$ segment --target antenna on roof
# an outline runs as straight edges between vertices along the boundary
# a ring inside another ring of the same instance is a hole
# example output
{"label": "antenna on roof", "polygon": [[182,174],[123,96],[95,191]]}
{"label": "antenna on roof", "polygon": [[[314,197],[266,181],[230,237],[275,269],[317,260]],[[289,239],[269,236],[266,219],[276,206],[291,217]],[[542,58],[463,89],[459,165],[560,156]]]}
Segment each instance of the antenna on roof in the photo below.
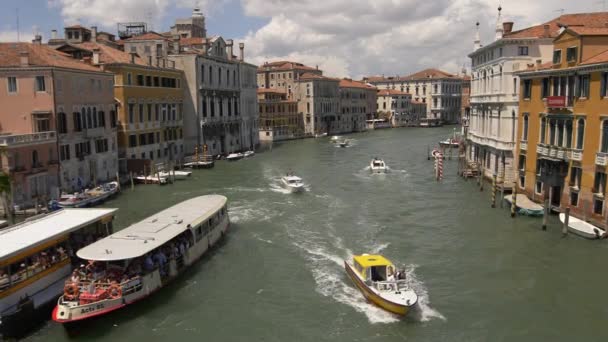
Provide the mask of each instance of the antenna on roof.
{"label": "antenna on roof", "polygon": [[553,11],[556,12],[560,12],[560,16],[563,15],[565,10],[562,8],[558,9]]}
{"label": "antenna on roof", "polygon": [[20,35],[19,18],[19,8],[16,8],[16,17],[17,35],[17,42],[20,42]]}

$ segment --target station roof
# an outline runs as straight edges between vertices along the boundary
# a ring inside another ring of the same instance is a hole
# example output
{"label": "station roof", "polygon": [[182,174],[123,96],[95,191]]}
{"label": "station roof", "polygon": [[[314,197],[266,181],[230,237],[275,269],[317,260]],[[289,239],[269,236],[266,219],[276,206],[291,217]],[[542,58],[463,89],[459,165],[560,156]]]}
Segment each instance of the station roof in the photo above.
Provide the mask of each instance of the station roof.
{"label": "station roof", "polygon": [[208,195],[190,199],[162,211],[92,244],[83,248],[77,252],[78,257],[88,260],[105,261],[125,260],[140,257],[154,250],[187,230],[189,225],[193,227],[207,220],[226,204],[227,198],[220,195]]}
{"label": "station roof", "polygon": [[365,255],[358,255],[353,257],[354,261],[360,265],[365,268],[369,267],[378,266],[384,266],[393,265],[391,261],[390,261],[386,258],[380,255],[367,255],[363,254]]}
{"label": "station roof", "polygon": [[40,245],[86,226],[116,212],[119,209],[112,209],[101,208],[97,209],[65,209],[1,230],[0,231],[0,260],[5,260],[22,252]]}

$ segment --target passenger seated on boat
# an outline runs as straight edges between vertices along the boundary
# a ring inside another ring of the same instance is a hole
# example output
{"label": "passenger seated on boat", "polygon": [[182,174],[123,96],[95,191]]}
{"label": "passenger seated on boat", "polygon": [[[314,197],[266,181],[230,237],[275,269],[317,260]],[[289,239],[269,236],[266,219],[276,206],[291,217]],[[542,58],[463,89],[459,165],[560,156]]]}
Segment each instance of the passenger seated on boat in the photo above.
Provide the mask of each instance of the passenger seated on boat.
{"label": "passenger seated on boat", "polygon": [[0,270],[0,290],[4,290],[6,288],[10,285],[10,282],[9,277],[5,270]]}
{"label": "passenger seated on boat", "polygon": [[394,273],[393,268],[392,266],[387,266],[387,281],[395,281],[395,277]]}
{"label": "passenger seated on boat", "polygon": [[79,283],[80,281],[80,275],[78,271],[79,270],[74,270],[72,274],[71,279],[72,283]]}
{"label": "passenger seated on boat", "polygon": [[154,268],[154,263],[150,254],[149,252],[148,254],[146,254],[144,261],[144,270],[147,272],[149,272],[153,270]]}

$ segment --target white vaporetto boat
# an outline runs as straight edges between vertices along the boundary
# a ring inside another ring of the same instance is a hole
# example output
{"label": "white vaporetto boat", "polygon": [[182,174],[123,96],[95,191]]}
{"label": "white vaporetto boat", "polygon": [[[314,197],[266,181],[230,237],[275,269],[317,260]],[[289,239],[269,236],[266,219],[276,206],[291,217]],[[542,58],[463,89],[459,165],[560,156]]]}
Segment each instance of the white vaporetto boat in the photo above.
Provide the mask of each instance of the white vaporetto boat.
{"label": "white vaporetto boat", "polygon": [[143,299],[160,289],[187,269],[223,237],[229,226],[229,220],[227,208],[227,198],[219,195],[208,195],[190,199],[165,210],[78,251],[76,256],[88,261],[89,266],[79,274],[75,274],[65,284],[64,295],[60,297],[52,315],[53,320],[62,323],[74,322],[109,313]]}
{"label": "white vaporetto boat", "polygon": [[[605,234],[605,230],[601,228],[595,226],[582,220],[581,220],[569,215],[568,230],[574,234],[589,239],[596,239],[600,238]],[[560,212],[559,217],[560,220],[563,224],[565,221],[565,214]]]}
{"label": "white vaporetto boat", "polygon": [[291,192],[295,193],[296,192],[300,192],[304,190],[304,184],[302,179],[292,174],[289,174],[284,177],[281,178],[281,181],[284,187]]}
{"label": "white vaporetto boat", "polygon": [[383,160],[378,158],[374,158],[370,163],[370,168],[373,174],[374,173],[386,173],[388,169],[388,168]]}

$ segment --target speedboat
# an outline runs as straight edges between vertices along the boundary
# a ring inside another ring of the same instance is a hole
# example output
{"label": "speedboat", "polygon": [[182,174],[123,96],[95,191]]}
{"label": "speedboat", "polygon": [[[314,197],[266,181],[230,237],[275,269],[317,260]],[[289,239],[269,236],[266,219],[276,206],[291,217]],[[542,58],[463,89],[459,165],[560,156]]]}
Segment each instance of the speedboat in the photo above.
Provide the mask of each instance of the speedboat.
{"label": "speedboat", "polygon": [[[544,207],[530,200],[526,195],[522,194],[517,194],[516,198],[516,206],[518,215],[537,216],[543,216],[544,212]],[[511,206],[513,202],[513,194],[504,196],[504,200]]]}
{"label": "speedboat", "polygon": [[288,174],[287,176],[281,178],[281,181],[284,187],[291,192],[299,192],[303,191],[304,187],[304,185],[302,179],[292,174]]}
{"label": "speedboat", "polygon": [[193,160],[195,161],[188,162],[184,164],[183,165],[190,168],[197,169],[209,169],[214,167],[214,162],[213,160],[207,161],[203,161]]}
{"label": "speedboat", "polygon": [[159,176],[163,178],[167,178],[170,179],[174,178],[176,180],[184,180],[191,176],[192,172],[190,171],[183,171],[179,170],[181,171],[163,171],[159,172]]}
{"label": "speedboat", "polygon": [[243,153],[243,157],[246,158],[251,157],[255,155],[255,152],[251,150],[249,151],[247,151]]}
{"label": "speedboat", "polygon": [[226,160],[231,161],[236,161],[241,159],[245,156],[241,153],[230,153],[226,158]]}
{"label": "speedboat", "polygon": [[332,136],[330,140],[332,142],[338,142],[340,138],[338,137],[340,136]]}
{"label": "speedboat", "polygon": [[[574,234],[589,239],[596,239],[600,238],[605,235],[605,230],[601,228],[595,226],[589,223],[569,215],[568,226],[568,230]],[[563,224],[565,221],[565,214],[560,212],[559,217],[560,220]]]}
{"label": "speedboat", "polygon": [[345,140],[341,141],[338,143],[341,148],[344,148],[348,146],[349,144],[348,140]]}
{"label": "speedboat", "polygon": [[347,274],[366,299],[370,302],[387,311],[397,315],[403,316],[407,315],[418,302],[418,296],[409,286],[405,278],[405,274],[404,270],[397,270],[395,266],[386,258],[380,255],[361,254],[363,255],[354,255],[352,264],[345,260],[344,265]]}
{"label": "speedboat", "polygon": [[388,169],[388,168],[382,159],[376,158],[374,158],[370,163],[370,168],[373,174],[374,173],[386,173]]}
{"label": "speedboat", "polygon": [[118,192],[119,188],[118,182],[113,182],[105,183],[93,189],[84,190],[83,192],[71,194],[62,194],[58,202],[57,203],[60,208],[80,208],[97,205],[97,204],[101,203]]}
{"label": "speedboat", "polygon": [[460,142],[458,140],[452,139],[445,139],[447,140],[440,141],[439,144],[440,146],[448,148],[457,148],[460,146]]}
{"label": "speedboat", "polygon": [[169,183],[169,178],[167,177],[162,177],[159,175],[142,176],[138,176],[133,179],[139,184],[154,184],[165,185]]}

